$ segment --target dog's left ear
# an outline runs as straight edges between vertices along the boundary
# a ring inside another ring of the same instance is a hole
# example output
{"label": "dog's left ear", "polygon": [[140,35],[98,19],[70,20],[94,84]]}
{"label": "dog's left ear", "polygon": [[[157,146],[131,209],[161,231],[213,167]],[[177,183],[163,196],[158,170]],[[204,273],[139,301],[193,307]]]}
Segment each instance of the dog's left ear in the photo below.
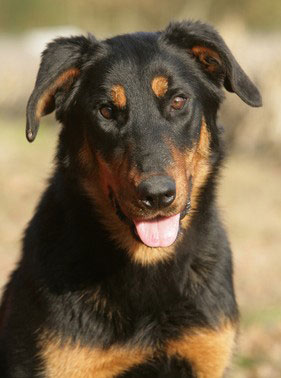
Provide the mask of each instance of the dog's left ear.
{"label": "dog's left ear", "polygon": [[67,95],[71,92],[74,82],[77,81],[81,73],[81,69],[86,60],[89,53],[93,52],[98,43],[92,35],[89,35],[88,38],[81,36],[65,38],[59,38],[48,44],[46,49],[42,54],[42,58],[34,89],[29,99],[26,114],[27,119],[26,124],[26,138],[31,142],[35,139],[39,126],[41,117],[50,113],[56,109],[61,104],[58,104],[59,93],[63,96]]}
{"label": "dog's left ear", "polygon": [[211,26],[200,22],[185,21],[170,24],[161,37],[166,43],[178,46],[180,48],[184,49],[192,55],[198,63],[201,69],[205,72],[207,76],[217,84],[223,84],[226,89],[231,92],[235,92],[244,102],[253,107],[258,107],[262,105],[262,99],[258,90],[242,69],[221,37]]}

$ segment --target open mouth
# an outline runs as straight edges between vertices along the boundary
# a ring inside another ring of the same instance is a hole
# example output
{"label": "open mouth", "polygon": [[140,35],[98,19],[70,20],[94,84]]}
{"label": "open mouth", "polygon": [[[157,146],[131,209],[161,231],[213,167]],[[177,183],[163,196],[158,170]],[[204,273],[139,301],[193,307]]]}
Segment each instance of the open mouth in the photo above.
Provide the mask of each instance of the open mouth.
{"label": "open mouth", "polygon": [[171,216],[165,217],[158,217],[151,219],[147,220],[135,219],[131,220],[123,213],[119,204],[116,198],[112,198],[116,212],[120,220],[124,222],[130,226],[133,234],[137,239],[147,246],[152,248],[161,247],[167,247],[173,244],[177,238],[180,228],[180,222],[189,212],[191,207],[189,199],[186,206],[183,211],[177,214]]}

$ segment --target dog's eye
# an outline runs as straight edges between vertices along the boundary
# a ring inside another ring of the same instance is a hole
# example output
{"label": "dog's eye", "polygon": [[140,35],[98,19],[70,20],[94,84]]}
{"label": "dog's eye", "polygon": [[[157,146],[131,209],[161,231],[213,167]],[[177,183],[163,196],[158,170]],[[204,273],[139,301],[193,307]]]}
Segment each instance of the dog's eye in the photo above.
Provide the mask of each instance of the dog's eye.
{"label": "dog's eye", "polygon": [[173,110],[182,110],[184,106],[185,105],[187,100],[186,98],[181,96],[179,96],[175,97],[172,101],[171,106]]}
{"label": "dog's eye", "polygon": [[102,106],[99,110],[100,113],[104,118],[109,120],[113,118],[113,109],[109,106]]}

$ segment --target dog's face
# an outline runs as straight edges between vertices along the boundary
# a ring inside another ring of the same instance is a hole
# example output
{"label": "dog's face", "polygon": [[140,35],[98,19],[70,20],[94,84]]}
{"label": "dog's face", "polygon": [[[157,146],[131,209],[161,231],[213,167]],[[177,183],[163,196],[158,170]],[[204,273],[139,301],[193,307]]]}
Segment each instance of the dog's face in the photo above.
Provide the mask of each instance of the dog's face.
{"label": "dog's face", "polygon": [[[201,131],[208,134],[203,119],[204,104],[207,100],[206,91],[196,69],[196,64],[188,54],[174,51],[164,44],[160,44],[156,36],[133,35],[114,39],[107,42],[108,51],[98,62],[93,64],[81,79],[81,84],[77,97],[77,110],[79,114],[87,114],[85,121],[87,128],[87,141],[99,168],[99,179],[94,181],[103,182],[101,190],[106,198],[111,198],[113,205],[124,219],[136,227],[137,235],[143,243],[151,247],[166,247],[174,242],[178,233],[180,219],[184,217],[189,206],[191,186],[191,176],[194,172],[192,165],[194,148],[198,143]],[[208,146],[204,146],[206,155]],[[219,101],[216,97],[213,102]]]}
{"label": "dog's face", "polygon": [[188,220],[195,209],[200,191],[211,173],[219,151],[219,141],[216,123],[216,113],[222,97],[221,86],[237,93],[244,101],[253,106],[259,106],[261,101],[257,90],[242,70],[223,41],[215,31],[207,25],[186,22],[172,25],[163,33],[141,33],[116,37],[99,43],[92,37],[87,38],[81,37],[57,40],[48,46],[44,53],[35,88],[28,105],[27,135],[29,140],[35,139],[40,117],[56,109],[58,118],[64,125],[61,141],[64,145],[63,161],[67,157],[68,169],[76,171],[82,186],[100,210],[104,222],[115,238],[128,249],[138,249],[140,245],[158,249],[170,247],[178,237],[180,226],[187,226]]}

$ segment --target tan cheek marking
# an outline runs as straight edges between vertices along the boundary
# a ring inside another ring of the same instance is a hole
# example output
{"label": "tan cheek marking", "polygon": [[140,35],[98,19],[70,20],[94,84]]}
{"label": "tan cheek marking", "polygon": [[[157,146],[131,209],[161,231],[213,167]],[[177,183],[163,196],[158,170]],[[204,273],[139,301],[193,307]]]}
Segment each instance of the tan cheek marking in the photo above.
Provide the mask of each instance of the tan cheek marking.
{"label": "tan cheek marking", "polygon": [[[210,154],[210,136],[205,122],[203,118],[202,123],[201,131],[198,143],[191,149],[183,153],[171,146],[170,149],[172,153],[174,163],[171,172],[171,174],[176,181],[177,188],[179,188],[176,200],[179,208],[185,204],[187,200],[189,191],[191,190],[191,212],[181,221],[183,229],[187,229],[190,223],[193,214],[196,210],[199,195],[203,186],[207,179],[210,172],[210,164],[209,160]],[[189,188],[189,182],[190,174],[192,177],[192,188]]]}
{"label": "tan cheek marking", "polygon": [[111,93],[114,105],[115,105],[119,108],[124,108],[126,105],[127,101],[126,96],[125,89],[123,86],[119,85],[116,85],[112,87]]}
{"label": "tan cheek marking", "polygon": [[191,204],[193,208],[196,208],[198,197],[201,190],[207,179],[210,172],[210,160],[209,162],[210,154],[210,136],[205,122],[203,119],[202,126],[200,136],[199,143],[194,154],[192,161],[191,173],[193,178],[193,184],[191,200]]}
{"label": "tan cheek marking", "polygon": [[115,241],[117,245],[126,251],[134,262],[145,266],[157,264],[159,262],[172,258],[176,248],[176,244],[181,240],[182,236],[180,235],[177,241],[172,246],[165,248],[151,248],[136,240],[133,236],[130,227],[121,221],[112,207],[111,203],[107,197],[103,195],[103,190],[99,187],[94,185],[86,179],[83,184],[83,185],[90,199],[92,199],[100,215],[100,221],[108,232],[111,239]]}
{"label": "tan cheek marking", "polygon": [[168,142],[169,148],[171,152],[173,158],[173,162],[171,166],[166,172],[175,180],[177,190],[176,194],[176,198],[172,206],[174,206],[178,211],[182,211],[185,208],[188,197],[189,190],[190,190],[189,186],[189,182],[190,172],[186,167],[185,157],[182,152],[173,146],[173,144]]}
{"label": "tan cheek marking", "polygon": [[156,76],[152,81],[151,86],[153,91],[157,97],[163,97],[166,93],[168,89],[168,80],[166,77],[162,76]]}
{"label": "tan cheek marking", "polygon": [[192,365],[198,378],[221,378],[225,370],[229,365],[235,344],[235,340],[237,332],[235,325],[234,325],[229,322],[222,327],[216,330],[209,330],[205,328],[199,328],[181,337],[180,339],[169,342],[167,348],[167,354],[171,356],[177,355],[189,361]]}
{"label": "tan cheek marking", "polygon": [[[100,219],[105,228],[109,233],[110,238],[115,241],[117,245],[126,251],[134,262],[145,266],[157,264],[159,262],[172,258],[176,247],[175,245],[165,248],[151,248],[136,240],[133,236],[130,227],[121,221],[115,212],[110,202],[106,198],[101,196],[98,190],[96,191],[90,186],[84,185],[89,195],[94,201],[100,214]],[[175,244],[181,239],[181,235],[178,240]]]}
{"label": "tan cheek marking", "polygon": [[194,213],[196,211],[198,199],[203,186],[206,182],[208,178],[210,171],[211,167],[210,162],[210,136],[204,119],[203,118],[199,141],[193,148],[180,155],[180,157],[184,163],[186,177],[181,179],[185,181],[185,188],[191,189],[186,185],[186,180],[188,180],[190,175],[192,176],[192,182],[191,199],[190,197],[191,205],[191,210],[189,214],[182,220],[182,228],[187,229]]}
{"label": "tan cheek marking", "polygon": [[40,356],[43,361],[43,370],[47,377],[66,378],[111,378],[130,369],[135,365],[145,362],[152,354],[152,350],[137,348],[133,349],[125,346],[112,346],[108,349],[84,347],[79,344],[71,344],[70,342],[62,344],[60,339],[53,338],[45,343],[41,343],[41,351]]}
{"label": "tan cheek marking", "polygon": [[198,144],[190,151],[186,155],[186,164],[187,170],[191,173],[192,179],[192,186],[191,197],[190,201],[192,210],[189,217],[184,217],[182,224],[184,228],[188,228],[192,214],[196,211],[198,199],[203,186],[206,182],[210,173],[211,169],[210,160],[210,136],[204,119],[203,118],[202,123],[200,136]]}
{"label": "tan cheek marking", "polygon": [[69,82],[80,73],[79,69],[75,68],[70,68],[70,69],[61,74],[49,88],[45,90],[38,101],[36,108],[35,117],[39,120],[43,114],[44,115],[45,110],[55,93],[57,89],[61,87],[68,82]]}
{"label": "tan cheek marking", "polygon": [[[179,236],[178,240],[172,246],[165,248],[151,248],[136,240],[133,236],[130,227],[120,220],[116,213],[108,196],[108,188],[109,186],[115,190],[119,184],[118,180],[123,180],[122,176],[117,179],[115,176],[120,172],[120,164],[116,163],[114,168],[110,168],[100,155],[96,154],[93,158],[91,173],[82,179],[82,184],[87,195],[93,202],[95,207],[99,213],[100,219],[101,222],[109,233],[110,237],[115,241],[117,245],[124,249],[130,256],[133,261],[144,266],[156,264],[157,263],[171,258],[174,254],[177,242],[180,241],[182,236]],[[89,152],[85,145],[80,152],[82,161],[86,164],[88,164]],[[126,172],[126,166],[122,169]],[[115,175],[111,172],[114,171]]]}

